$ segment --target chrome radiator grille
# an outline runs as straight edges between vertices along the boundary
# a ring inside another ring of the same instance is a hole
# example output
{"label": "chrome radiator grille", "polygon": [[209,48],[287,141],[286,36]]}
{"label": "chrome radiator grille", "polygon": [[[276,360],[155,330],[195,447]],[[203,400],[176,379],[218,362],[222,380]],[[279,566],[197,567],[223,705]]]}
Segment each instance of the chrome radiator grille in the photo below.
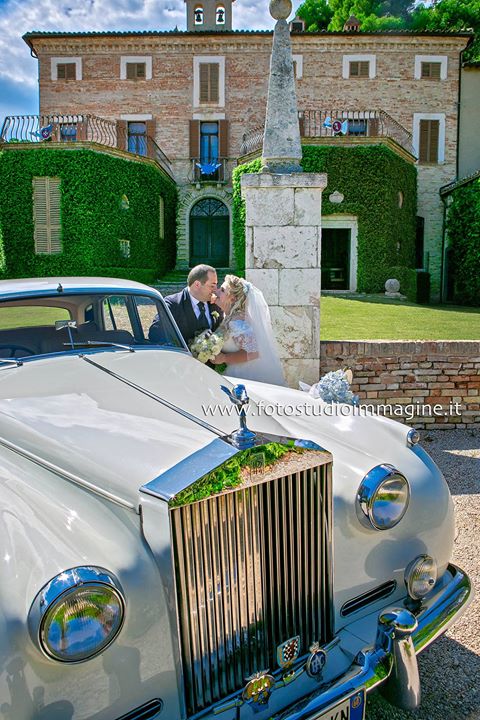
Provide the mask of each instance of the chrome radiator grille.
{"label": "chrome radiator grille", "polygon": [[173,546],[187,712],[191,715],[243,687],[247,678],[256,671],[276,668],[276,649],[279,644],[296,635],[301,637],[301,655],[307,653],[312,641],[327,642],[331,637],[331,526],[331,464],[316,457],[306,458],[301,469],[281,477],[267,476],[256,484],[171,510]]}

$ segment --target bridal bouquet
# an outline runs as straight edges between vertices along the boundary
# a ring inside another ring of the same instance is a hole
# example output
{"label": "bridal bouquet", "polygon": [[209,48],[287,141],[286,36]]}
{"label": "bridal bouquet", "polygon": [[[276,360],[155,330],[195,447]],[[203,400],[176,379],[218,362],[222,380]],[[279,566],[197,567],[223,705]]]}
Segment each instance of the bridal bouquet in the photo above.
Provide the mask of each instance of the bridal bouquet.
{"label": "bridal bouquet", "polygon": [[204,363],[214,359],[222,350],[225,340],[222,332],[218,331],[214,332],[210,329],[207,329],[193,339],[189,344],[190,349],[195,358]]}
{"label": "bridal bouquet", "polygon": [[305,391],[312,397],[321,399],[328,403],[336,402],[357,405],[359,401],[358,396],[354,395],[350,388],[350,384],[352,381],[352,374],[350,370],[338,370],[329,372],[320,379],[318,383],[310,386],[302,382],[299,383],[300,389]]}

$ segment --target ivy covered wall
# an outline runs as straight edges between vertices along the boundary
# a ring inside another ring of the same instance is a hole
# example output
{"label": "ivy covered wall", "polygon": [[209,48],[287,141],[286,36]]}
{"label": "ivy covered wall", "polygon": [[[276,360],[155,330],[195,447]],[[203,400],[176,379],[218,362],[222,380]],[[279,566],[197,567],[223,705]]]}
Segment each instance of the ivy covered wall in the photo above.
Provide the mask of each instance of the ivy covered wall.
{"label": "ivy covered wall", "polygon": [[451,261],[449,271],[453,279],[453,298],[456,303],[480,306],[480,178],[476,178],[473,182],[452,192],[452,201],[447,214],[446,230]]}
{"label": "ivy covered wall", "polygon": [[[3,265],[0,269],[1,277],[19,277],[61,275],[102,275],[128,278],[144,282],[152,282],[173,266],[175,261],[175,222],[177,192],[175,183],[151,163],[130,160],[85,148],[69,148],[37,147],[31,148],[15,148],[0,152],[0,235],[3,239]],[[35,254],[32,181],[34,177],[60,177],[62,242],[62,252],[55,254]],[[164,201],[164,238],[160,237],[160,195]],[[120,239],[130,242],[130,258],[122,254]]]}
{"label": "ivy covered wall", "polygon": [[[357,288],[359,292],[383,292],[386,279],[392,276],[393,269],[399,267],[414,268],[415,254],[416,212],[417,199],[416,168],[384,145],[348,147],[308,145],[303,147],[302,165],[305,172],[316,173],[328,173],[328,184],[322,198],[322,217],[334,214],[355,215],[358,219],[358,257]],[[240,177],[245,172],[259,172],[261,167],[260,158],[239,167],[233,172],[233,238],[235,255],[239,270],[245,267],[245,210],[240,191]],[[341,204],[331,203],[328,198],[335,190],[345,197]]]}

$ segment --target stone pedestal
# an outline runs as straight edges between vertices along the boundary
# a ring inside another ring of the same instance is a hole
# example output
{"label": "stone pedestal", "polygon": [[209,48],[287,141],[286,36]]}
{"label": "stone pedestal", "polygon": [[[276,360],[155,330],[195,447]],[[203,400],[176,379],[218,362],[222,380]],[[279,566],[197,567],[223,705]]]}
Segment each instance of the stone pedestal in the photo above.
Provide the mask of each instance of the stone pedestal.
{"label": "stone pedestal", "polygon": [[321,279],[321,197],[327,182],[327,175],[302,173],[282,174],[243,174],[241,180],[243,197],[246,204],[246,278],[262,290],[270,307],[273,325],[288,384],[297,388],[299,379],[311,384],[318,381],[320,374],[320,301]]}

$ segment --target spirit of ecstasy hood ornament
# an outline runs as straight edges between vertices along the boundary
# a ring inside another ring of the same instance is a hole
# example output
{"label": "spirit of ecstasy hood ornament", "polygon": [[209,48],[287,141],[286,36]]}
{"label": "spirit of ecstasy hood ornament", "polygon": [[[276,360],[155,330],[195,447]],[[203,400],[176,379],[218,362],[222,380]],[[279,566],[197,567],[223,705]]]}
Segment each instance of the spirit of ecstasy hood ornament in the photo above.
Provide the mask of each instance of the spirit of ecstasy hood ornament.
{"label": "spirit of ecstasy hood ornament", "polygon": [[246,423],[246,412],[245,408],[249,402],[249,398],[245,386],[241,384],[237,384],[231,389],[222,385],[221,389],[226,393],[230,400],[235,406],[239,415],[240,423],[240,429],[231,434],[231,438],[235,446],[242,450],[250,448],[255,445],[256,434],[248,429]]}

